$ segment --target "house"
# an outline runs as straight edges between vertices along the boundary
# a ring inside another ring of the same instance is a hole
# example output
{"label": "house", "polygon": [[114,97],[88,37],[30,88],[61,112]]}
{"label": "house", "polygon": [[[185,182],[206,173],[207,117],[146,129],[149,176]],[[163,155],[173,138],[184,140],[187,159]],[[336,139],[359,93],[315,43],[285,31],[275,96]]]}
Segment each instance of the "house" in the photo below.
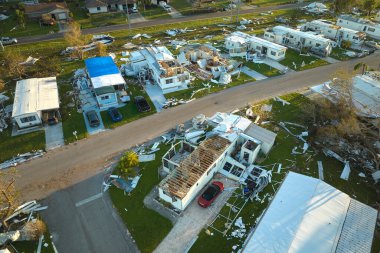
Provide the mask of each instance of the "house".
{"label": "house", "polygon": [[238,115],[222,113],[217,113],[207,120],[208,124],[214,127],[210,133],[208,138],[197,147],[185,142],[181,142],[173,146],[163,157],[163,170],[169,174],[159,183],[159,197],[170,204],[175,208],[179,210],[184,210],[196,196],[203,187],[211,180],[215,173],[220,173],[233,180],[238,181],[252,192],[258,189],[258,187],[268,183],[270,179],[270,173],[254,165],[255,160],[262,149],[263,142],[249,135],[250,131],[245,132],[253,123],[249,120]]}
{"label": "house", "polygon": [[164,2],[168,4],[170,3],[170,0],[151,0],[151,4],[155,5],[159,5],[159,2]]}
{"label": "house", "polygon": [[[180,53],[178,59],[181,65],[185,66],[188,70],[199,78],[203,80],[218,79],[220,84],[228,84],[231,80],[231,76],[238,73],[237,70],[240,65],[240,63],[234,60],[228,60],[221,56],[216,48],[208,44],[190,44],[180,49]],[[228,82],[225,82],[227,78]]]}
{"label": "house", "polygon": [[260,141],[261,147],[262,152],[266,155],[267,155],[274,145],[277,134],[259,126],[255,124],[251,124],[245,131],[244,133],[249,136],[259,141]]}
{"label": "house", "polygon": [[357,114],[361,116],[373,118],[380,118],[380,72],[376,71],[371,71],[373,72],[368,72],[363,75],[358,75],[353,78],[353,83],[351,93],[346,95],[345,91],[336,86],[332,81],[319,85],[310,88],[315,92],[320,94],[328,99],[333,102],[337,102],[340,98],[344,97],[348,98],[352,97],[352,102],[356,109]]}
{"label": "house", "polygon": [[302,8],[304,10],[310,13],[317,14],[322,14],[328,12],[329,10],[325,4],[318,2],[314,2]]}
{"label": "house", "polygon": [[35,19],[41,19],[43,15],[45,16],[49,16],[55,20],[58,21],[67,21],[69,18],[69,10],[67,5],[66,2],[52,2],[50,3],[41,3],[33,5],[26,5],[25,8],[25,13],[28,18]]}
{"label": "house", "polygon": [[312,31],[322,35],[327,38],[335,41],[339,46],[342,41],[348,41],[356,45],[361,45],[365,41],[366,35],[365,33],[336,25],[330,21],[319,19],[321,20],[316,20],[306,23],[302,28],[303,31]]}
{"label": "house", "polygon": [[329,39],[325,38],[320,35],[316,35],[308,32],[304,32],[287,27],[283,26],[277,26],[266,30],[264,36],[265,39],[285,46],[294,48],[295,49],[301,51],[308,49],[313,52],[319,54],[323,56],[328,56],[332,51],[332,47],[333,42]]}
{"label": "house", "polygon": [[238,31],[232,33],[225,38],[225,46],[228,51],[231,57],[244,57],[249,58],[249,55],[256,53],[274,60],[278,61],[284,59],[287,48],[278,44],[269,41],[264,39]]}
{"label": "house", "polygon": [[380,24],[372,22],[372,21],[366,19],[360,18],[355,17],[350,15],[342,15],[340,16],[339,16],[337,21],[336,24],[340,26],[358,31],[364,32],[368,35],[366,36],[376,39],[380,40]]}
{"label": "house", "polygon": [[124,11],[128,8],[133,8],[133,7],[137,8],[136,0],[86,0],[85,3],[86,8],[91,14],[102,13],[112,11]]}
{"label": "house", "polygon": [[376,226],[377,210],[356,200],[321,180],[293,172],[289,172],[266,210],[257,224],[249,234],[243,246],[242,253],[258,252],[262,253],[277,252],[307,252],[330,253],[357,252],[370,253]]}
{"label": "house", "polygon": [[97,57],[86,59],[85,62],[86,70],[87,74],[90,79],[92,88],[97,101],[98,105],[101,110],[104,110],[118,105],[118,92],[123,90],[126,84],[124,79],[121,74],[118,68],[109,55],[105,57]]}
{"label": "house", "polygon": [[135,76],[142,82],[148,81],[159,86],[164,94],[180,90],[187,89],[190,82],[190,73],[185,69],[165,46],[161,46],[157,47],[153,46],[149,46],[137,51],[134,51],[130,53],[129,63],[125,67],[125,72],[127,76]]}
{"label": "house", "polygon": [[59,108],[59,98],[56,77],[49,77],[45,78],[34,78],[17,81],[16,86],[12,114],[12,119],[20,129],[31,127],[43,124],[46,118],[46,114],[50,112],[56,112]]}

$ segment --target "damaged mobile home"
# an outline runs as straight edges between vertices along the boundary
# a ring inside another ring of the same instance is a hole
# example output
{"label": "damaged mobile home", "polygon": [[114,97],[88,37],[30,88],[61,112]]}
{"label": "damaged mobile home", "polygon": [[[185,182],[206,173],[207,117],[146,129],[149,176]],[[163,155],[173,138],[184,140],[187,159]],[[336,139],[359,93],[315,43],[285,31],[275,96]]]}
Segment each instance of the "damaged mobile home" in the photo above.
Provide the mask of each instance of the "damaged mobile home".
{"label": "damaged mobile home", "polygon": [[164,94],[180,90],[187,89],[190,82],[190,73],[182,66],[179,63],[168,49],[164,46],[154,47],[156,46],[150,46],[130,53],[129,63],[125,65],[124,69],[126,76],[133,76],[139,79],[140,83],[144,83],[148,81],[155,85],[157,84],[160,87]]}
{"label": "damaged mobile home", "polygon": [[330,21],[319,19],[321,20],[316,20],[306,23],[302,28],[303,31],[312,31],[322,35],[327,38],[335,41],[339,45],[341,45],[342,41],[348,41],[356,45],[361,45],[365,41],[366,35],[364,32],[354,30],[336,25]]}
{"label": "damaged mobile home", "polygon": [[325,38],[320,35],[316,35],[309,32],[305,32],[287,27],[283,26],[276,26],[266,30],[264,36],[265,39],[285,46],[293,48],[302,52],[303,51],[308,49],[310,51],[323,56],[328,56],[332,53],[333,43],[330,39]]}
{"label": "damaged mobile home", "polygon": [[370,253],[373,241],[378,213],[377,210],[356,200],[321,180],[293,172],[289,172],[267,209],[244,243],[242,252],[261,252],[265,253],[274,252],[317,252],[321,253],[342,252],[361,252]]}
{"label": "damaged mobile home", "polygon": [[125,89],[126,84],[124,79],[121,74],[117,66],[109,55],[105,57],[96,57],[85,60],[86,70],[88,76],[91,82],[91,85],[99,107],[101,110],[117,106],[118,104],[118,91]]}
{"label": "damaged mobile home", "polygon": [[366,33],[367,36],[378,40],[380,39],[380,24],[372,22],[372,21],[366,19],[360,18],[355,17],[350,15],[342,15],[340,16],[339,16],[337,21],[336,24],[345,28],[348,28],[353,30],[360,31]]}
{"label": "damaged mobile home", "polygon": [[238,181],[243,185],[245,185],[254,193],[256,188],[269,183],[271,177],[270,173],[254,165],[259,152],[267,154],[273,145],[276,134],[257,126],[248,119],[232,114],[218,113],[208,119],[208,124],[214,127],[208,136],[210,136],[196,147],[186,142],[182,142],[172,147],[163,157],[163,170],[170,173],[159,183],[159,198],[169,203],[175,208],[179,210],[184,210],[201,190],[213,177],[218,172],[231,179]]}
{"label": "damaged mobile home", "polygon": [[253,57],[254,54],[257,54],[259,56],[264,56],[277,61],[285,59],[285,55],[287,48],[278,44],[269,41],[264,39],[238,31],[232,33],[225,38],[225,47],[228,51],[231,57],[246,57],[247,60]]}
{"label": "damaged mobile home", "polygon": [[56,77],[48,77],[46,78],[34,78],[17,81],[16,86],[12,114],[12,119],[20,129],[32,127],[47,123],[51,114],[56,115],[53,117],[59,117],[58,108],[59,110],[59,98]]}
{"label": "damaged mobile home", "polygon": [[238,70],[237,70],[241,63],[234,60],[228,60],[224,58],[219,54],[218,50],[210,45],[206,44],[205,45],[199,44],[191,44],[181,48],[180,51],[181,52],[178,57],[178,61],[188,70],[199,78],[203,80],[208,80],[215,79],[219,80],[219,84],[228,84],[231,80],[231,76],[238,73]]}
{"label": "damaged mobile home", "polygon": [[347,98],[352,97],[352,102],[356,109],[358,115],[366,117],[375,118],[380,118],[380,72],[376,71],[371,72],[367,72],[363,75],[358,75],[353,78],[353,82],[351,94],[346,93],[332,82],[330,81],[326,83],[312,87],[313,91],[318,93],[327,98],[331,101],[335,103],[341,98]]}

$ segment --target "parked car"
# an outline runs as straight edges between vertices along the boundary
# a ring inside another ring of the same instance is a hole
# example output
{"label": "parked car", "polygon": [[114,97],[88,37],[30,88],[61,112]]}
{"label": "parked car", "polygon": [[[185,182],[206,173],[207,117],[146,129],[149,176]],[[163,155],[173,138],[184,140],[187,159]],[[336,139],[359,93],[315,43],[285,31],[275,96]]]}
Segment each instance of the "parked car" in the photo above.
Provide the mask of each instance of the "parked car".
{"label": "parked car", "polygon": [[210,206],[224,189],[224,186],[222,182],[218,181],[215,181],[211,183],[199,198],[198,201],[198,203],[201,207],[206,208]]}
{"label": "parked car", "polygon": [[137,13],[138,13],[138,9],[134,7],[128,9],[128,14]]}
{"label": "parked car", "polygon": [[151,110],[150,106],[147,101],[143,96],[136,96],[134,99],[134,100],[139,112],[147,112]]}
{"label": "parked car", "polygon": [[58,123],[58,121],[57,112],[55,111],[49,111],[48,114],[47,121],[49,125],[53,125]]}
{"label": "parked car", "polygon": [[89,122],[89,125],[92,127],[98,127],[100,124],[100,122],[97,114],[96,111],[92,110],[87,112],[86,111],[86,115]]}
{"label": "parked car", "polygon": [[5,45],[9,45],[18,43],[17,39],[8,37],[1,37],[1,39],[0,39],[2,44]]}
{"label": "parked car", "polygon": [[112,107],[108,109],[108,113],[110,116],[113,122],[118,122],[122,120],[122,116],[118,109],[114,107]]}
{"label": "parked car", "polygon": [[171,12],[172,8],[171,10],[171,6],[167,5],[163,5],[163,9],[167,11],[167,12]]}

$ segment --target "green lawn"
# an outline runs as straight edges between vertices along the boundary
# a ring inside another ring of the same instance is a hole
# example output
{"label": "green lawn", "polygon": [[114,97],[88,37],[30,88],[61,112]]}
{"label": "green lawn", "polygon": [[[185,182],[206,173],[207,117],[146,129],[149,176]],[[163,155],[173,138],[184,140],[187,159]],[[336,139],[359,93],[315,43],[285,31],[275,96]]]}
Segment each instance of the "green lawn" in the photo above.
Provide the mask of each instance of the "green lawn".
{"label": "green lawn", "polygon": [[0,22],[0,35],[2,36],[6,36],[18,38],[18,37],[38,35],[52,33],[56,32],[59,30],[57,25],[51,26],[40,26],[39,22],[36,20],[28,20],[26,17],[25,27],[23,28],[18,25],[14,12],[12,12],[9,18]]}
{"label": "green lawn", "polygon": [[[324,156],[324,154],[315,152],[310,149],[306,154],[297,156],[291,155],[292,148],[297,145],[303,145],[300,141],[281,129],[277,133],[277,137],[275,145],[266,159],[259,164],[262,165],[269,165],[275,163],[282,163],[282,169],[280,174],[277,173],[277,166],[272,173],[272,183],[265,188],[263,192],[259,194],[260,199],[266,194],[274,195],[274,189],[277,190],[285,176],[285,172],[290,169],[284,169],[292,163],[285,159],[295,160],[295,166],[290,170],[310,176],[314,177],[318,177],[317,161],[322,161],[324,168],[324,177],[326,182],[330,184],[362,202],[373,206],[376,202],[377,198],[375,188],[364,179],[359,177],[357,171],[352,171],[348,181],[340,180],[340,175],[343,168],[342,164],[334,159]],[[216,252],[223,253],[231,252],[232,246],[237,245],[241,246],[245,240],[245,237],[241,239],[234,238],[227,240],[233,230],[230,230],[225,237],[211,228],[207,228],[215,235],[211,236],[207,235],[204,230],[200,232],[198,239],[189,252]],[[310,101],[303,96],[298,94],[290,94],[282,97],[291,103],[291,105],[282,106],[282,104],[273,100],[265,101],[260,104],[269,103],[273,104],[272,113],[270,120],[278,121],[288,121],[303,124],[303,122],[299,115],[302,113],[301,109],[304,104]],[[262,213],[269,203],[268,197],[263,203],[256,201],[247,203],[247,204],[239,215],[242,217],[247,229],[254,225],[257,219]],[[379,234],[375,239],[375,243],[373,252],[378,252],[379,248]],[[216,227],[224,226],[225,219],[216,219]],[[228,213],[230,207],[224,206],[220,213],[224,214]],[[269,129],[274,130],[275,125],[267,125]],[[230,204],[233,201],[229,200]]]}
{"label": "green lawn", "polygon": [[7,129],[0,133],[0,162],[7,160],[15,156],[15,155],[24,153],[36,150],[45,149],[45,134],[43,130],[39,131],[12,137],[11,134],[12,128],[11,124]]}
{"label": "green lawn", "polygon": [[[127,123],[138,119],[155,113],[157,111],[156,110],[148,95],[147,95],[145,91],[140,90],[136,85],[130,84],[128,86],[128,90],[127,90],[129,94],[132,94],[131,99],[131,101],[126,105],[120,108],[119,109],[119,110],[123,117],[122,121],[118,122],[113,122],[110,117],[106,111],[101,112],[102,119],[105,127],[108,128],[114,128],[116,127]],[[149,104],[151,108],[151,112],[140,113],[137,108],[136,104],[132,101],[134,96],[138,96],[141,95],[145,97]]]}
{"label": "green lawn", "polygon": [[[36,241],[23,241],[12,243],[12,244],[17,250],[17,252],[22,253],[35,253],[38,247],[38,240]],[[41,253],[53,253],[55,252],[52,244],[52,239],[49,237],[51,236],[49,232],[50,231],[46,231],[44,235],[44,238],[41,249]],[[44,243],[47,243],[48,245],[47,247],[43,246]],[[14,252],[16,253],[16,251],[11,251],[12,253]]]}
{"label": "green lawn", "polygon": [[295,0],[251,0],[247,1],[249,4],[261,6],[266,6],[277,5],[293,3],[297,3],[297,1]]}
{"label": "green lawn", "polygon": [[[169,18],[171,17],[166,10],[159,6],[155,6],[153,5],[151,6],[146,6],[145,11],[144,9],[141,5],[139,8],[139,11],[142,16],[146,19],[158,19]],[[167,27],[167,29],[170,29],[172,27]]]}
{"label": "green lawn", "polygon": [[339,47],[335,47],[334,49],[333,47],[332,54],[331,52],[330,57],[334,58],[335,59],[343,61],[347,60],[352,59],[352,58],[346,55],[346,54],[344,53],[348,51]]}
{"label": "green lawn", "polygon": [[187,100],[190,99],[193,92],[194,91],[205,88],[203,84],[205,84],[209,83],[211,86],[210,90],[206,89],[196,93],[192,98],[199,98],[207,95],[213,93],[229,88],[243,84],[248,82],[252,82],[256,80],[247,75],[241,72],[240,77],[234,76],[232,78],[233,81],[227,85],[223,85],[215,84],[210,81],[205,81],[198,79],[197,79],[191,83],[191,87],[189,89],[165,94],[165,97],[168,99],[172,98],[183,99]]}
{"label": "green lawn", "polygon": [[245,62],[244,65],[255,71],[260,73],[268,77],[272,77],[276,76],[281,75],[281,72],[278,70],[268,65],[261,63]]}
{"label": "green lawn", "polygon": [[171,145],[159,145],[161,150],[156,153],[156,160],[148,163],[141,163],[140,166],[142,169],[142,176],[135,190],[128,197],[122,190],[112,187],[109,190],[112,201],[126,225],[141,252],[152,252],[170,231],[172,227],[172,225],[170,221],[154,211],[149,209],[144,206],[143,201],[146,195],[152,190],[154,186],[158,184],[160,180],[158,177],[158,169],[161,165],[161,158]]}
{"label": "green lawn", "polygon": [[[286,58],[283,60],[279,62],[293,70],[300,71],[317,67],[329,64],[329,63],[314,56],[311,56],[301,55],[296,51],[292,49],[288,49],[286,52]],[[305,66],[301,67],[304,62]],[[295,67],[293,63],[295,63],[297,67]]]}

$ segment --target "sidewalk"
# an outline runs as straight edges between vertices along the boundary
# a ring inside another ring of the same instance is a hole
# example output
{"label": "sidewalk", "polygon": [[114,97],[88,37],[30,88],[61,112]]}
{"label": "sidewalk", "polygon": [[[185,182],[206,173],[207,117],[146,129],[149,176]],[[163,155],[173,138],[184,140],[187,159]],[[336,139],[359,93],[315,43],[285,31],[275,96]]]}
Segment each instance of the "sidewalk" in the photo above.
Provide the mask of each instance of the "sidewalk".
{"label": "sidewalk", "polygon": [[263,80],[267,78],[269,78],[264,75],[262,75],[262,74],[251,69],[246,66],[242,67],[241,71],[245,74],[255,79],[256,80]]}

